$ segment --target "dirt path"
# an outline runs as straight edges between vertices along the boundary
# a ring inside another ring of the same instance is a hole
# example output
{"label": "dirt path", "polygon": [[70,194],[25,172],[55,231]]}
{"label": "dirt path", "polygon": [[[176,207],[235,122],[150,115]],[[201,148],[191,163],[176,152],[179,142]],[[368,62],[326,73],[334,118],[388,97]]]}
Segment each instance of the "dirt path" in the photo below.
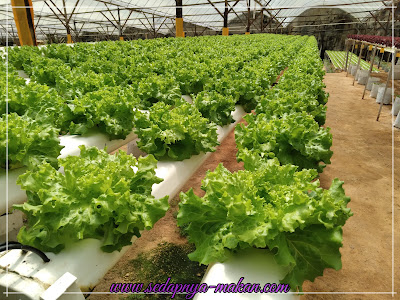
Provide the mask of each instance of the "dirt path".
{"label": "dirt path", "polygon": [[[317,278],[314,283],[308,283],[304,284],[304,290],[316,292],[326,291],[347,292],[390,292],[392,288],[392,236],[391,232],[392,204],[391,176],[392,166],[392,119],[390,112],[391,106],[384,106],[379,123],[375,121],[379,106],[368,93],[364,100],[360,100],[364,86],[356,84],[352,87],[352,76],[346,78],[345,73],[330,73],[325,76],[326,89],[330,94],[327,115],[327,126],[331,127],[333,136],[333,153],[332,164],[327,167],[321,177],[322,186],[327,188],[333,178],[337,177],[345,182],[344,186],[347,195],[351,197],[350,206],[354,214],[348,221],[344,228],[344,245],[341,250],[343,266],[341,271],[326,270],[323,277]],[[399,223],[399,170],[395,175],[395,191],[396,240],[395,281],[396,291],[400,292],[399,269],[399,237],[398,233]],[[302,299],[394,299],[389,295],[305,295]],[[395,164],[397,171],[400,163],[400,130],[394,130]]]}
{"label": "dirt path", "polygon": [[[344,245],[341,250],[343,267],[341,271],[326,270],[323,277],[318,278],[314,283],[306,282],[303,287],[306,292],[390,292],[392,283],[391,208],[391,177],[392,133],[390,107],[385,105],[379,122],[374,121],[379,107],[372,98],[366,96],[365,100],[361,100],[363,86],[352,86],[352,77],[345,77],[345,73],[331,73],[326,75],[325,80],[330,97],[328,104],[327,125],[332,128],[334,153],[331,164],[326,168],[321,176],[322,187],[328,188],[332,179],[337,177],[346,182],[344,188],[352,200],[350,206],[354,214],[344,228]],[[181,237],[174,218],[178,196],[171,201],[173,209],[158,222],[151,231],[145,233],[104,278],[94,291],[103,292],[108,290],[112,282],[128,282],[126,273],[132,272],[127,266],[131,260],[158,247],[159,243],[163,241],[178,244],[186,244],[186,239]],[[242,165],[237,163],[235,157],[236,151],[233,131],[185,185],[181,190],[186,191],[192,186],[197,194],[201,195],[200,184],[207,170],[213,170],[221,161],[231,172],[241,169]],[[389,295],[308,295],[302,296],[302,300],[319,299],[394,299]],[[399,235],[395,234],[397,255],[395,262],[396,280],[395,279],[396,291],[400,293],[399,268]],[[395,142],[396,150],[395,165],[400,166],[400,130],[395,130]],[[399,217],[399,175],[397,171],[395,183],[397,196],[395,200],[395,214]],[[108,295],[92,295],[89,300],[119,299]],[[397,221],[395,229],[399,228]]]}

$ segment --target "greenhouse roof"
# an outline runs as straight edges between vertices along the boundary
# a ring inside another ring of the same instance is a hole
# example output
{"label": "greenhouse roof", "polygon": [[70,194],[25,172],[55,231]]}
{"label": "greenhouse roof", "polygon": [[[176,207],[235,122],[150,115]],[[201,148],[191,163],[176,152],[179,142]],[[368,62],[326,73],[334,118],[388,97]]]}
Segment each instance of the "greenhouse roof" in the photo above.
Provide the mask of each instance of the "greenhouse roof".
{"label": "greenhouse roof", "polygon": [[[32,0],[38,36],[52,33],[65,34],[65,22],[69,21],[70,27],[76,32],[89,32],[107,34],[118,34],[118,21],[122,28],[137,28],[151,32],[168,33],[174,34],[176,5],[174,0],[70,0]],[[387,6],[391,5],[392,1],[369,0],[229,0],[228,5],[230,10],[229,19],[235,18],[250,8],[252,15],[263,9],[264,13],[274,19],[283,27],[287,26],[295,17],[312,8],[339,8],[351,14],[360,21],[371,16],[371,12],[377,11]],[[184,22],[208,28],[219,32],[223,26],[223,13],[225,6],[225,0],[183,0],[183,18]],[[0,0],[0,34],[14,34],[16,30],[10,5],[10,0]]]}

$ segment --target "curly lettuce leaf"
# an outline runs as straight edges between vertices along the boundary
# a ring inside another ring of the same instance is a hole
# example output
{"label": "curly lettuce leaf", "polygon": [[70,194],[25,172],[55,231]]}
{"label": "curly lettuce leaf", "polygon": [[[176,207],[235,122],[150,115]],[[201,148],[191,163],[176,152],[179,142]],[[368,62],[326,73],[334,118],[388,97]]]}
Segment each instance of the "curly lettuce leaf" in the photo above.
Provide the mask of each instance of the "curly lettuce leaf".
{"label": "curly lettuce leaf", "polygon": [[282,117],[284,114],[306,112],[310,114],[318,123],[321,126],[325,124],[327,107],[321,104],[316,100],[314,95],[307,94],[302,91],[297,92],[295,89],[286,90],[280,89],[279,84],[278,84],[277,88],[271,89],[263,96],[260,99],[255,110],[257,114],[263,113],[271,117],[273,116]]}
{"label": "curly lettuce leaf", "polygon": [[234,122],[232,117],[231,112],[235,110],[235,102],[232,96],[224,96],[216,92],[210,91],[209,92],[203,91],[196,95],[193,102],[197,109],[201,112],[202,116],[217,124],[221,126],[227,125]]}
{"label": "curly lettuce leaf", "polygon": [[150,108],[153,104],[160,101],[172,105],[174,104],[176,100],[179,100],[182,96],[180,89],[174,78],[162,76],[155,74],[149,74],[145,78],[141,79],[134,87],[135,92],[140,100],[136,108],[142,109],[146,109]]}
{"label": "curly lettuce leaf", "polygon": [[304,280],[312,280],[321,274],[325,268],[340,268],[341,227],[352,214],[347,205],[351,198],[345,196],[341,181],[335,179],[329,190],[320,189],[318,180],[313,181],[319,174],[314,170],[297,171],[297,166],[289,165],[281,166],[277,159],[265,160],[247,150],[244,160],[248,170],[231,173],[220,164],[214,172],[208,172],[202,183],[202,188],[205,192],[204,197],[198,197],[192,190],[180,194],[181,200],[179,206],[178,223],[188,235],[189,241],[195,244],[196,250],[189,255],[190,259],[205,264],[225,261],[231,253],[250,247],[268,248],[275,253],[278,264],[288,267],[288,275],[281,281],[290,283],[293,289],[300,288]]}
{"label": "curly lettuce leaf", "polygon": [[155,176],[155,169],[157,162],[152,155],[137,159],[121,151],[115,155],[109,155],[103,150],[99,150],[95,147],[87,148],[80,146],[81,152],[80,156],[72,156],[58,160],[64,170],[64,174],[46,163],[42,164],[20,176],[17,182],[27,192],[28,202],[13,207],[24,212],[28,220],[26,226],[22,227],[18,235],[18,239],[21,243],[33,246],[44,251],[59,252],[69,244],[88,238],[94,238],[102,241],[102,250],[106,252],[119,251],[124,246],[130,244],[133,236],[140,237],[140,230],[151,229],[155,222],[165,215],[168,208],[168,196],[156,200],[151,194],[152,185],[163,180]]}
{"label": "curly lettuce leaf", "polygon": [[133,120],[134,114],[133,112],[134,104],[122,89],[109,87],[111,88],[104,88],[97,91],[88,93],[79,98],[75,98],[68,106],[72,114],[72,120],[69,128],[70,134],[81,134],[86,133],[90,128],[97,127],[100,131],[109,135],[110,139],[124,139],[133,129]]}
{"label": "curly lettuce leaf", "polygon": [[151,107],[148,112],[135,111],[135,131],[140,139],[137,144],[141,150],[154,155],[157,159],[170,158],[174,160],[183,160],[189,158],[202,152],[213,152],[218,144],[217,136],[216,125],[205,118],[203,118],[195,106],[179,99],[174,107],[163,102],[158,102]]}
{"label": "curly lettuce leaf", "polygon": [[26,116],[19,116],[15,113],[8,114],[8,139],[7,138],[7,116],[3,115],[0,119],[0,167],[6,168],[6,148],[8,140],[8,168],[12,169],[47,162],[54,167],[57,167],[57,158],[60,154],[62,147],[58,135],[59,130],[51,125],[36,121]]}
{"label": "curly lettuce leaf", "polygon": [[235,135],[238,151],[238,160],[241,161],[241,150],[246,149],[253,150],[261,156],[267,159],[277,157],[282,164],[293,164],[298,166],[302,169],[316,169],[321,173],[325,165],[320,163],[329,164],[333,153],[330,149],[332,142],[332,136],[329,131],[329,128],[326,129],[319,126],[312,116],[304,112],[298,113],[284,114],[281,118],[275,117],[270,117],[265,114],[259,114],[256,116],[250,114],[244,117],[249,125],[239,124],[235,130]]}
{"label": "curly lettuce leaf", "polygon": [[339,249],[342,245],[342,231],[341,227],[336,227],[332,229],[327,229],[319,225],[313,225],[301,230],[299,229],[292,233],[285,233],[268,243],[268,247],[275,253],[275,259],[279,264],[288,268],[288,272],[281,282],[286,283],[295,289],[297,288],[302,292],[302,285],[305,280],[314,281],[316,277],[323,275],[324,269],[329,268],[340,270],[342,266],[341,261],[341,255]]}

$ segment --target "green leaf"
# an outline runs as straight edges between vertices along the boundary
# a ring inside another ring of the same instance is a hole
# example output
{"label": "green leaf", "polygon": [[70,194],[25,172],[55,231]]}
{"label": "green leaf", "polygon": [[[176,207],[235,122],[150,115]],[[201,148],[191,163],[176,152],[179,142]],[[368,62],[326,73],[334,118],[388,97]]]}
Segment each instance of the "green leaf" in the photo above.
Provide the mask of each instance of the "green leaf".
{"label": "green leaf", "polygon": [[5,114],[0,120],[0,167],[5,168],[7,144],[8,142],[8,167],[12,169],[24,166],[30,166],[44,162],[49,162],[52,166],[57,167],[57,159],[63,146],[60,145],[60,141],[58,137],[58,130],[51,125],[41,123],[26,116],[19,116],[15,113],[12,113],[7,116]]}
{"label": "green leaf", "polygon": [[178,100],[173,107],[163,102],[159,102],[155,104],[150,108],[148,113],[146,112],[135,111],[135,131],[140,139],[137,144],[139,148],[147,153],[152,154],[158,159],[170,158],[174,160],[181,160],[189,158],[193,155],[199,154],[202,152],[213,152],[218,144],[217,138],[216,125],[203,118],[196,107],[182,100]]}
{"label": "green leaf", "polygon": [[27,223],[19,232],[18,239],[21,243],[33,246],[44,251],[59,252],[68,245],[83,239],[92,238],[101,240],[103,251],[110,252],[121,249],[124,245],[129,245],[133,236],[140,236],[140,231],[151,229],[155,222],[165,215],[168,208],[168,196],[158,199],[151,196],[152,185],[163,181],[154,175],[157,162],[153,156],[141,157],[137,160],[133,157],[121,151],[114,155],[110,155],[105,152],[94,147],[88,148],[81,146],[81,156],[72,156],[58,160],[64,171],[64,175],[46,163],[39,165],[19,177],[17,183],[27,192],[28,202],[13,207],[24,212],[27,218]]}
{"label": "green leaf", "polygon": [[328,164],[333,153],[330,149],[332,142],[332,136],[329,131],[330,129],[321,128],[311,115],[304,113],[296,113],[284,114],[281,118],[264,114],[259,114],[255,116],[251,114],[244,116],[249,125],[238,124],[235,130],[235,136],[238,149],[238,160],[241,161],[241,152],[245,149],[251,150],[258,154],[263,158],[268,159],[277,157],[282,164],[293,164],[298,166],[302,169],[309,169],[313,168],[321,172],[325,165],[320,164],[321,162]]}
{"label": "green leaf", "polygon": [[320,225],[312,225],[301,230],[297,230],[293,233],[285,233],[280,236],[268,244],[269,248],[276,252],[275,258],[278,263],[284,266],[289,266],[289,273],[280,281],[290,285],[295,291],[298,287],[302,292],[302,285],[305,280],[314,281],[316,277],[323,275],[324,269],[331,268],[338,270],[342,268],[341,259],[341,255],[339,249],[342,245],[342,231],[340,226],[328,230],[324,227]]}
{"label": "green leaf", "polygon": [[204,117],[217,124],[221,126],[227,125],[234,122],[234,121],[230,113],[235,110],[235,102],[232,96],[224,96],[216,92],[212,91],[207,92],[203,91],[196,95],[194,99],[194,104]]}
{"label": "green leaf", "polygon": [[202,183],[202,189],[206,192],[203,197],[196,196],[192,190],[180,194],[179,212],[177,218],[178,224],[188,236],[190,242],[195,244],[196,250],[188,257],[203,264],[226,261],[232,252],[249,247],[268,248],[276,253],[276,260],[280,265],[288,267],[289,273],[282,281],[291,285],[293,289],[301,287],[304,280],[314,280],[315,276],[320,276],[325,268],[340,268],[341,227],[352,214],[347,205],[351,198],[345,196],[341,181],[335,179],[329,190],[320,189],[316,169],[298,171],[296,165],[280,165],[277,158],[265,160],[255,153],[245,150],[242,155],[247,170],[231,173],[220,164],[213,172],[208,172]]}

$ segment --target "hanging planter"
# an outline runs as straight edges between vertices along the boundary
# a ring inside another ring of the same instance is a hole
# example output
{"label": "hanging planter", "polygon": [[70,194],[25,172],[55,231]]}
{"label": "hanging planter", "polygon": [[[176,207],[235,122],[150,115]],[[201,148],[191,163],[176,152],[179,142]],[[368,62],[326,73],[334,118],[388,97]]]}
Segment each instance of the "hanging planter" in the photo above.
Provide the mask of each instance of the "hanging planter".
{"label": "hanging planter", "polygon": [[378,91],[380,87],[384,87],[385,85],[382,83],[373,83],[370,95],[373,98],[377,98]]}
{"label": "hanging planter", "polygon": [[[382,103],[387,105],[391,103],[392,95],[392,88],[387,88],[384,86],[379,88],[376,99],[376,103],[381,103],[382,101],[384,102]],[[386,88],[386,92],[385,94],[385,90]]]}
{"label": "hanging planter", "polygon": [[392,109],[392,115],[397,116],[399,114],[400,108],[400,97],[398,96],[397,96],[394,101]]}
{"label": "hanging planter", "polygon": [[370,91],[371,91],[372,87],[373,84],[375,83],[379,83],[380,81],[380,79],[376,77],[369,77],[366,89]]}

